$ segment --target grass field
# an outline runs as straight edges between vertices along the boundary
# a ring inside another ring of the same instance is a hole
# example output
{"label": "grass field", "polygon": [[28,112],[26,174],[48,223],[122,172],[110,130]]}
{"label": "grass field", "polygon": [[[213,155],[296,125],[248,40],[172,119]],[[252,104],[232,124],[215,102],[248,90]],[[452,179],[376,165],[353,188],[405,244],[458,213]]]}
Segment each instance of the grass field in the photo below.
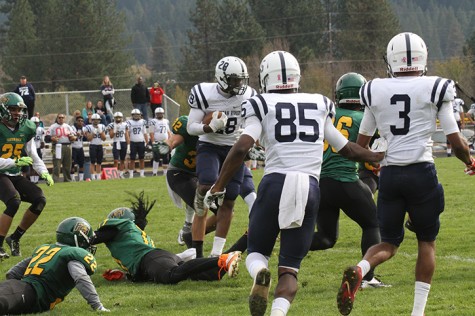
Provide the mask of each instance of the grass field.
{"label": "grass field", "polygon": [[[154,239],[156,246],[174,252],[181,252],[185,248],[177,244],[176,239],[184,218],[183,211],[175,207],[168,196],[164,176],[132,179],[74,183],[59,183],[50,188],[41,184],[47,198],[47,206],[37,222],[24,236],[21,243],[23,257],[29,256],[36,245],[55,242],[55,229],[62,219],[72,216],[84,216],[96,229],[109,211],[117,207],[128,205],[126,191],[137,192],[144,190],[151,197],[157,199],[157,203],[149,216],[148,234]],[[440,181],[445,188],[446,208],[441,217],[442,224],[437,246],[437,267],[425,315],[475,315],[475,250],[475,213],[472,200],[475,189],[475,178],[463,175],[463,164],[455,158],[437,158],[436,162]],[[174,285],[136,284],[125,281],[113,283],[103,279],[101,275],[106,268],[117,268],[104,245],[100,245],[97,251],[98,271],[92,278],[104,305],[117,315],[248,315],[247,299],[252,283],[243,260],[238,277],[234,279],[226,278],[219,282],[199,282],[187,281]],[[335,300],[343,269],[358,262],[360,257],[360,228],[343,214],[340,221],[340,237],[334,249],[318,252],[312,252],[304,259],[299,276],[299,292],[289,311],[289,315],[338,315]],[[376,271],[385,283],[392,284],[391,288],[370,289],[359,292],[351,315],[409,315],[412,309],[414,280],[414,268],[417,251],[415,237],[408,231],[397,256],[380,266]],[[76,289],[68,297],[52,311],[50,315],[83,315],[93,312]],[[247,224],[247,212],[244,202],[239,198],[227,244],[231,244],[245,231]],[[0,265],[2,276],[14,264],[20,261],[21,257],[11,257]],[[269,260],[275,288],[276,281],[276,255]],[[25,203],[14,220],[11,230],[16,227],[26,206]],[[205,254],[209,253],[213,235],[209,235],[205,243]],[[256,185],[262,177],[262,170],[253,171]]]}

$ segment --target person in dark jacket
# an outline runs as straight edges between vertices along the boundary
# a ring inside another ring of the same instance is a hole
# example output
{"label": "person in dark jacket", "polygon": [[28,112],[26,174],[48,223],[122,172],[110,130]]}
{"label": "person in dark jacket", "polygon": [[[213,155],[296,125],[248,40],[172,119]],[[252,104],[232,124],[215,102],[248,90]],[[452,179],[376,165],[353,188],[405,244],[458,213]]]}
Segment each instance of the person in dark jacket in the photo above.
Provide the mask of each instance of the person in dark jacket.
{"label": "person in dark jacket", "polygon": [[35,92],[34,88],[31,84],[27,82],[27,80],[26,76],[21,76],[20,79],[20,83],[15,89],[13,92],[19,94],[22,98],[26,106],[27,106],[28,118],[32,118],[34,113],[35,101]]}
{"label": "person in dark jacket", "polygon": [[143,115],[143,119],[148,122],[148,113],[147,109],[148,105],[150,102],[150,96],[149,91],[145,85],[143,83],[143,79],[141,76],[137,77],[137,83],[132,87],[131,92],[131,101],[135,109],[139,109]]}

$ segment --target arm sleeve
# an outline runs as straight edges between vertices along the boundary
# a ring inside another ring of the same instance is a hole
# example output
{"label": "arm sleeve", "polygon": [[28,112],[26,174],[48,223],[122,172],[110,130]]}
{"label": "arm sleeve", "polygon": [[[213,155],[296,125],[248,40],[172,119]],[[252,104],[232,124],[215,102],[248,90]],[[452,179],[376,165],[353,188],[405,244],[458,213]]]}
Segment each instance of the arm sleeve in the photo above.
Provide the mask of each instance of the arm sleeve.
{"label": "arm sleeve", "polygon": [[457,123],[453,114],[453,111],[452,106],[450,101],[443,103],[438,113],[438,118],[445,135],[449,135],[460,131],[459,130]]}
{"label": "arm sleeve", "polygon": [[90,277],[87,273],[85,268],[81,262],[73,260],[68,262],[68,269],[69,273],[74,281],[76,287],[83,297],[92,308],[95,310],[103,306],[102,305],[94,285]]}
{"label": "arm sleeve", "polygon": [[38,155],[35,142],[33,138],[27,143],[26,149],[27,153],[33,160],[32,168],[40,175],[45,172],[49,172],[45,165],[43,161]]}
{"label": "arm sleeve", "polygon": [[191,108],[190,112],[188,117],[187,130],[190,135],[198,136],[199,135],[205,134],[204,130],[203,129],[204,124],[202,123],[201,122],[204,116],[204,112],[202,110],[198,109]]}
{"label": "arm sleeve", "polygon": [[361,134],[367,136],[373,136],[376,131],[376,121],[374,116],[372,112],[367,108],[365,108],[364,114],[360,126],[359,130],[359,134]]}
{"label": "arm sleeve", "polygon": [[242,133],[247,135],[251,137],[256,141],[258,140],[261,134],[262,130],[262,125],[260,124],[260,120],[255,116],[251,116],[247,118],[246,117],[244,124],[244,129]]}
{"label": "arm sleeve", "polygon": [[115,227],[107,226],[103,226],[101,227],[95,231],[94,237],[91,241],[91,244],[96,245],[102,243],[108,242],[114,239],[118,231]]}
{"label": "arm sleeve", "polygon": [[333,148],[339,152],[348,142],[348,141],[334,126],[331,119],[327,117],[324,128],[324,136],[325,138]]}
{"label": "arm sleeve", "polygon": [[6,274],[6,279],[12,279],[21,280],[26,270],[31,259],[31,257],[29,257],[24,259],[8,270]]}
{"label": "arm sleeve", "polygon": [[0,170],[7,169],[9,169],[15,167],[15,163],[14,159],[8,158],[0,158]]}

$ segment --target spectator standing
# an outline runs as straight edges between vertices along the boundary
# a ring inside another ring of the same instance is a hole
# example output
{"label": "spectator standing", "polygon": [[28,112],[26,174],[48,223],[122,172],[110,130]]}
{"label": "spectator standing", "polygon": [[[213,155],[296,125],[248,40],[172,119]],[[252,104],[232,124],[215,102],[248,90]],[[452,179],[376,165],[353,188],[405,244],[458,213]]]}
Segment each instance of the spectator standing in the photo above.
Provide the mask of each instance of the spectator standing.
{"label": "spectator standing", "polygon": [[137,78],[137,83],[132,87],[131,92],[131,101],[134,108],[139,110],[143,116],[146,124],[148,124],[148,110],[147,108],[150,101],[150,95],[149,91],[143,82],[143,78],[139,75]]}
{"label": "spectator standing", "polygon": [[[42,160],[38,157],[35,144],[33,139],[36,133],[36,125],[31,121],[25,120],[24,111],[26,107],[21,97],[15,93],[6,93],[0,96],[1,105],[7,111],[1,111],[0,134],[0,175],[0,200],[5,203],[6,209],[0,216],[0,261],[9,257],[3,247],[4,240],[9,245],[13,256],[21,256],[19,240],[36,220],[44,209],[46,203],[46,199],[41,188],[27,180],[21,173],[21,168],[25,166],[32,166],[39,175],[51,186],[54,182]],[[26,210],[21,221],[13,234],[5,239],[14,217],[20,207],[22,201],[31,203],[30,207]]]}
{"label": "spectator standing", "polygon": [[150,101],[152,113],[155,113],[156,108],[161,107],[162,107],[162,102],[163,96],[165,93],[160,84],[158,81],[154,83],[153,87],[151,87],[149,91],[150,95]]}
{"label": "spectator standing", "polygon": [[[72,127],[73,131],[76,135],[76,140],[72,144],[72,156],[71,177],[72,181],[75,181],[75,176],[76,170],[78,173],[78,181],[84,181],[84,168],[85,156],[84,152],[83,143],[85,139],[85,135],[84,120],[81,116],[77,116],[75,122]],[[77,170],[75,169],[77,165]]]}
{"label": "spectator standing", "polygon": [[[39,158],[42,159],[42,156],[43,150],[45,146],[44,138],[45,132],[44,128],[40,126],[40,121],[38,117],[34,116],[30,119],[30,120],[35,123],[36,127],[36,134],[34,138],[34,140],[36,148],[37,153]],[[36,184],[37,184],[39,180],[39,176],[37,172],[32,168],[30,168],[30,181]]]}
{"label": "spectator standing", "polygon": [[169,161],[169,153],[165,154],[161,154],[159,150],[157,145],[161,142],[165,142],[171,137],[171,133],[168,119],[164,119],[164,109],[160,107],[155,109],[155,118],[152,119],[149,124],[149,132],[153,150],[152,175],[157,177],[158,168],[162,166],[164,174],[166,173],[166,169]]}
{"label": "spectator standing", "polygon": [[[108,76],[104,76],[102,84],[100,88],[101,92],[103,96],[103,101],[106,111],[111,117],[113,112],[114,114],[114,107],[115,103],[114,94],[114,89],[113,85]],[[112,120],[108,122],[110,124]]]}
{"label": "spectator standing", "polygon": [[85,120],[88,120],[88,113],[91,112],[92,112],[91,116],[93,114],[95,114],[95,110],[92,101],[88,100],[84,108],[82,110],[82,115],[84,119],[86,124],[90,124],[93,122],[88,122]]}
{"label": "spectator standing", "polygon": [[27,80],[26,76],[21,76],[20,79],[20,84],[18,85],[17,86],[13,92],[19,94],[22,98],[24,102],[27,107],[28,114],[28,118],[32,118],[34,113],[35,101],[35,92],[34,88],[31,83],[28,83]]}
{"label": "spectator standing", "polygon": [[387,153],[381,164],[377,210],[382,242],[369,248],[361,261],[345,270],[337,297],[338,309],[342,315],[350,314],[362,279],[370,270],[394,257],[404,238],[404,221],[407,212],[410,216],[413,229],[416,233],[418,252],[415,269],[414,299],[411,316],[423,316],[436,264],[436,240],[440,227],[440,215],[444,210],[444,190],[438,179],[432,152],[432,135],[436,130],[437,117],[443,130],[452,145],[456,157],[466,165],[465,174],[475,175],[475,159],[470,156],[468,146],[461,136],[453,112],[452,102],[455,96],[455,87],[451,80],[434,76],[425,76],[427,68],[427,48],[424,40],[414,33],[405,32],[394,36],[387,45],[386,60],[389,78],[371,80],[360,89],[361,102],[366,106],[360,127],[357,143],[365,148],[376,131],[387,140]]}
{"label": "spectator standing", "polygon": [[103,159],[103,143],[106,139],[105,131],[106,127],[101,123],[101,119],[98,113],[92,115],[92,124],[85,126],[85,135],[88,141],[90,142],[89,147],[90,160],[91,162],[90,166],[91,180],[100,180],[101,174],[101,166]]}
{"label": "spectator standing", "polygon": [[64,183],[72,181],[70,174],[70,170],[72,162],[72,157],[71,142],[76,139],[75,135],[71,126],[65,123],[65,114],[58,114],[55,122],[48,130],[45,137],[45,142],[52,142],[53,158],[53,178],[55,182],[59,181],[60,170],[62,170],[63,178]]}
{"label": "spectator standing", "polygon": [[130,143],[128,128],[129,128],[126,122],[123,122],[123,114],[120,112],[115,112],[114,115],[114,122],[109,124],[107,128],[109,135],[113,142],[113,151],[114,167],[118,169],[120,178],[124,178],[125,160],[127,152],[127,148]]}

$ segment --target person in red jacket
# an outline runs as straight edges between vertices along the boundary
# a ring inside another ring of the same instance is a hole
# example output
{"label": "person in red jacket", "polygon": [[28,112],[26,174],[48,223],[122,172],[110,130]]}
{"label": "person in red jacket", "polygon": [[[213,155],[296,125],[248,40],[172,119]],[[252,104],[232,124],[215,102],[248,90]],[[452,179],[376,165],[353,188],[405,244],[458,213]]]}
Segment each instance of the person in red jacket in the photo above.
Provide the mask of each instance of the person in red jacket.
{"label": "person in red jacket", "polygon": [[155,82],[153,87],[150,88],[150,101],[152,113],[155,113],[155,109],[159,107],[162,107],[162,96],[165,94],[164,91],[160,85],[160,82],[156,81],[158,82]]}

